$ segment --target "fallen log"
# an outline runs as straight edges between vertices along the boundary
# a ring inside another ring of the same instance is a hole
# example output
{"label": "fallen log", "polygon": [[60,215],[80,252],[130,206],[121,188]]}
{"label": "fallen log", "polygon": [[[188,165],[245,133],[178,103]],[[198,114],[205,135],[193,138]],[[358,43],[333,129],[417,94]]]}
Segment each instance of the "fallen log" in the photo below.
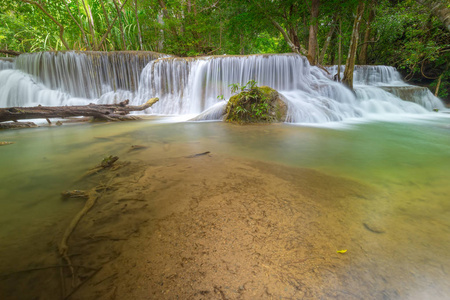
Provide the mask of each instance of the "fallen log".
{"label": "fallen log", "polygon": [[136,119],[136,116],[125,116],[132,111],[141,111],[150,107],[158,101],[158,98],[152,98],[144,104],[139,106],[129,106],[129,100],[126,100],[117,104],[91,104],[83,106],[57,106],[51,107],[47,106],[27,107],[22,107],[0,108],[0,122],[11,121],[15,121],[23,119],[38,119],[61,118],[79,116],[90,116],[96,119],[112,121],[123,120]]}

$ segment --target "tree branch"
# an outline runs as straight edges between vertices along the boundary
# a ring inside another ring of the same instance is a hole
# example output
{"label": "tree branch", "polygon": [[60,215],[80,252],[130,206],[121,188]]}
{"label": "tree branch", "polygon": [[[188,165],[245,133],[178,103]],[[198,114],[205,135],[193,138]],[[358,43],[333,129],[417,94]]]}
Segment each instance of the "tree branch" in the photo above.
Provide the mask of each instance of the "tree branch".
{"label": "tree branch", "polygon": [[46,10],[40,3],[34,1],[28,0],[20,0],[23,2],[37,6],[40,10],[52,20],[59,28],[59,36],[62,43],[63,43],[67,50],[71,50],[71,49],[66,41],[63,36],[64,32],[64,26],[60,23],[51,15]]}
{"label": "tree branch", "polygon": [[203,13],[202,12],[216,7],[220,0],[217,0],[215,3],[208,7],[206,7],[200,10],[199,13]]}
{"label": "tree branch", "polygon": [[424,6],[430,10],[432,14],[436,16],[444,25],[446,29],[450,32],[450,6],[448,0],[417,0],[415,1]]}
{"label": "tree branch", "polygon": [[[120,15],[116,15],[114,19],[112,21],[110,25],[105,33],[102,37],[101,41],[100,42],[97,46],[95,50],[98,51],[101,47],[106,39],[106,38],[109,34],[114,24],[119,16]],[[128,0],[125,0],[120,8],[121,11],[125,5],[126,4]]]}
{"label": "tree branch", "polygon": [[252,0],[257,6],[261,12],[265,15],[274,26],[283,36],[285,40],[286,41],[293,52],[299,54],[306,56],[307,51],[301,45],[297,46],[292,41],[289,36],[281,25],[272,18],[261,5],[260,6],[259,0]]}
{"label": "tree branch", "polygon": [[85,43],[85,46],[90,48],[88,49],[92,49],[91,48],[87,38],[84,30],[80,23],[76,20],[69,8],[67,0],[63,0],[63,1],[65,5],[66,9],[70,15],[72,19],[78,27],[79,28]]}

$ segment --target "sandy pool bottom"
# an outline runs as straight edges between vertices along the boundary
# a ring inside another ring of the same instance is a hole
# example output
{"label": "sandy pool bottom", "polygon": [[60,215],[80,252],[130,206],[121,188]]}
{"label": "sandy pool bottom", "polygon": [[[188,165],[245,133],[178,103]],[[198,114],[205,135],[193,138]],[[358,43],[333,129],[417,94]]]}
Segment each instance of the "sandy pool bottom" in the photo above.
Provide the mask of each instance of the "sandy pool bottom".
{"label": "sandy pool bottom", "polygon": [[[450,294],[449,277],[448,241],[436,241],[434,237],[419,232],[401,216],[393,216],[378,208],[377,200],[381,203],[391,196],[372,186],[348,179],[326,175],[317,171],[208,153],[204,155],[128,161],[119,160],[116,165],[80,182],[80,188],[94,186],[98,199],[93,208],[84,216],[69,239],[69,256],[74,268],[73,274],[57,253],[58,240],[53,238],[43,265],[32,264],[0,277],[0,290],[3,294],[2,299],[424,299],[443,299]],[[411,231],[420,235],[420,243],[404,234]],[[431,243],[434,249],[426,253]]]}

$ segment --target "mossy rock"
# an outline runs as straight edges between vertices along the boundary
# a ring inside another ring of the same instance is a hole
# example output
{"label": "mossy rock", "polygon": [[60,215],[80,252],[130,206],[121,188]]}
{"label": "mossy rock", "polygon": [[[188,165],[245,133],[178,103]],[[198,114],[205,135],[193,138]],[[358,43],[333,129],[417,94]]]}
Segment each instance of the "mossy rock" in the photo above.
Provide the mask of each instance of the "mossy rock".
{"label": "mossy rock", "polygon": [[230,98],[227,105],[225,120],[231,122],[242,124],[261,123],[269,123],[284,122],[286,119],[287,106],[281,99],[279,93],[275,90],[266,86],[255,87],[250,90],[242,92]]}

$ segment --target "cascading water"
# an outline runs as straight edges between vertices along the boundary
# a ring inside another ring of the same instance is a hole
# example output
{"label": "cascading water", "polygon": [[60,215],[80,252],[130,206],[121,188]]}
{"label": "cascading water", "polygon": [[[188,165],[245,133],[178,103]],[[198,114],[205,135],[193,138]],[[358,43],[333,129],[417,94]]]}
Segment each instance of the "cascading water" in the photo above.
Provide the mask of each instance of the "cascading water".
{"label": "cascading water", "polygon": [[289,105],[288,122],[323,122],[340,120],[345,117],[355,117],[362,116],[362,112],[357,108],[355,96],[340,84],[332,81],[319,68],[311,68],[305,57],[292,54],[282,55],[223,56],[195,59],[169,58],[153,61],[143,71],[138,95],[135,99],[135,103],[140,103],[152,96],[160,97],[161,101],[150,109],[151,113],[162,114],[197,114],[209,109],[200,119],[217,119],[226,104],[217,100],[217,96],[223,95],[226,100],[231,96],[230,84],[236,84],[244,85],[250,80],[255,80],[260,85],[269,86],[281,92]]}
{"label": "cascading water", "polygon": [[13,59],[6,59],[2,58],[4,59],[0,59],[0,71],[8,69],[10,69],[14,68],[14,66]]}
{"label": "cascading water", "polygon": [[[222,95],[227,99],[231,96],[229,85],[236,83],[242,85],[251,80],[257,81],[259,85],[267,85],[279,91],[288,104],[287,121],[295,123],[311,123],[336,121],[351,118],[367,116],[371,114],[398,113],[425,113],[435,108],[445,108],[440,100],[429,93],[424,97],[417,97],[411,100],[418,103],[406,102],[379,86],[394,86],[411,87],[402,81],[399,73],[393,67],[379,66],[356,66],[355,71],[355,95],[341,84],[331,80],[331,75],[316,67],[311,67],[304,57],[292,54],[276,55],[228,56],[199,58],[195,59],[171,58],[158,59],[152,62],[143,70],[139,91],[134,101],[138,104],[153,96],[160,97],[161,101],[150,109],[150,113],[163,114],[197,114],[204,112],[195,120],[220,119],[226,102],[217,101],[217,95]],[[330,67],[331,74],[336,68]]]}
{"label": "cascading water", "polygon": [[194,59],[172,58],[159,59],[150,63],[143,71],[138,95],[135,101],[140,103],[153,96],[160,97],[160,102],[152,107],[151,112],[161,114],[197,114],[211,107],[219,101],[217,97],[222,94],[227,100],[231,95],[229,84],[245,84],[250,80],[255,80],[260,85],[266,85],[278,90],[304,90],[314,93],[314,87],[319,84],[312,75],[309,65],[303,57],[296,55],[253,55],[251,56],[228,56],[210,57]]}
{"label": "cascading water", "polygon": [[[358,99],[361,101],[361,105],[370,113],[400,113],[404,112],[409,113],[422,113],[428,111],[445,109],[445,105],[426,88],[410,85],[403,81],[400,74],[394,67],[388,66],[355,66],[354,73],[354,88]],[[333,74],[337,74],[337,66],[332,66],[327,69]],[[403,100],[418,104],[420,107],[411,106],[403,101]],[[342,79],[345,67],[341,66],[341,77]],[[390,109],[386,110],[390,105]]]}
{"label": "cascading water", "polygon": [[[244,85],[250,80],[256,80],[259,86],[266,85],[278,90],[288,105],[287,121],[295,123],[316,123],[338,121],[350,118],[367,117],[372,114],[401,113],[426,113],[436,108],[443,109],[444,105],[426,89],[411,86],[402,81],[401,77],[395,68],[383,66],[357,66],[354,73],[355,83],[355,93],[331,79],[336,72],[336,66],[329,68],[331,75],[316,67],[311,67],[306,59],[300,55],[290,54],[235,56],[216,56],[196,58],[175,58],[156,53],[146,52],[118,52],[112,53],[90,52],[67,52],[63,53],[42,53],[21,55],[16,59],[11,68],[11,63],[0,72],[0,107],[17,106],[86,104],[91,102],[102,103],[113,103],[128,98],[135,104],[142,104],[152,97],[159,97],[160,101],[146,112],[152,114],[175,115],[200,114],[196,119],[201,120],[221,119],[226,103],[216,98],[222,94],[226,100],[231,96],[230,84]],[[405,102],[400,89],[416,89]]]}
{"label": "cascading water", "polygon": [[91,102],[104,103],[111,103],[133,97],[133,93],[138,89],[139,78],[143,68],[151,61],[161,57],[167,57],[168,55],[152,52],[136,52],[132,51],[122,52],[46,52],[21,55],[15,59],[14,63],[2,68],[4,62],[0,64],[0,84],[0,107],[46,105],[60,105],[87,104]]}

